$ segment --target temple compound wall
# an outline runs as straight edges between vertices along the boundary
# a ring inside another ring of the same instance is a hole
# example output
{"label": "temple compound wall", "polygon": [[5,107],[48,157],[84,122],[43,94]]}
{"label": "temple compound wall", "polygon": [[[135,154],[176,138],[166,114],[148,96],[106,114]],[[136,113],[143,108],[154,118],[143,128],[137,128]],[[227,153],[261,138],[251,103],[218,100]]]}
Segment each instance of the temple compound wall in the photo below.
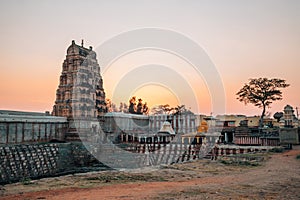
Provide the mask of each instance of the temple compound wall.
{"label": "temple compound wall", "polygon": [[181,134],[195,132],[197,129],[195,122],[195,115],[189,115],[191,114],[174,116],[170,115],[140,115],[128,114],[117,112],[111,112],[113,113],[108,113],[103,116],[105,121],[104,126],[104,132],[112,133],[113,132],[118,133],[122,131],[126,132],[145,133],[145,132],[150,133],[157,133],[161,128],[166,121],[169,122],[176,133]]}
{"label": "temple compound wall", "polygon": [[47,142],[53,140],[64,140],[64,135],[67,130],[68,126],[68,120],[64,117],[58,117],[50,116],[44,113],[24,112],[14,111],[10,111],[0,110],[0,144],[30,143]]}
{"label": "temple compound wall", "polygon": [[19,181],[24,181],[43,177],[56,176],[70,173],[81,172],[85,172],[91,170],[98,170],[109,169],[102,164],[91,155],[81,143],[41,143],[39,144],[30,144],[0,145],[0,184],[5,183],[9,183]]}
{"label": "temple compound wall", "polygon": [[172,127],[176,133],[180,134],[184,134],[194,132],[196,132],[197,128],[196,123],[196,116],[192,114],[182,114],[180,115],[150,115],[149,118],[149,129],[155,132],[159,131],[165,121],[168,121],[172,126]]}
{"label": "temple compound wall", "polygon": [[106,168],[88,152],[83,144],[74,142],[70,143],[51,143],[54,142],[65,142],[65,134],[68,129],[69,123],[66,117],[58,117],[52,116],[42,113],[11,111],[6,111],[0,110],[0,184],[32,179],[44,177],[55,176],[68,173],[77,172],[82,172],[82,170],[94,165],[98,166]]}

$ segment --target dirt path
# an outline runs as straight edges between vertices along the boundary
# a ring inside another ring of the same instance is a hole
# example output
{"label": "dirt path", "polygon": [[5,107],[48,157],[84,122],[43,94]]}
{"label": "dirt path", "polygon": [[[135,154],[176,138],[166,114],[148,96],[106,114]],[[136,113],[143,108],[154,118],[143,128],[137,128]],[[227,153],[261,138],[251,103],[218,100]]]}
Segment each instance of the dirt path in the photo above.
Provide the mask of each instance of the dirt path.
{"label": "dirt path", "polygon": [[[69,176],[52,181],[56,178],[46,179],[45,184],[41,181],[37,181],[32,186],[28,186],[20,184],[14,184],[3,187],[8,194],[13,191],[19,190],[20,194],[13,194],[6,196],[0,196],[0,199],[78,199],[82,200],[87,199],[167,199],[267,199],[300,199],[300,160],[295,157],[300,154],[300,147],[296,146],[297,149],[279,154],[274,154],[263,166],[255,167],[236,167],[221,165],[220,163],[203,161],[192,163],[187,163],[177,168],[166,169],[155,171],[148,173],[145,179],[150,181],[143,181],[143,179],[133,179],[140,176],[145,177],[137,173],[126,174],[126,177],[135,181],[117,182],[99,182],[99,173],[97,176],[85,175],[79,178],[73,176]],[[68,183],[65,188],[51,187],[56,183],[60,185],[62,180]],[[34,187],[40,187],[41,191],[25,193],[26,189],[34,191]],[[123,177],[116,174],[121,173],[113,173],[112,176]],[[167,177],[166,180],[160,180],[161,177]]]}

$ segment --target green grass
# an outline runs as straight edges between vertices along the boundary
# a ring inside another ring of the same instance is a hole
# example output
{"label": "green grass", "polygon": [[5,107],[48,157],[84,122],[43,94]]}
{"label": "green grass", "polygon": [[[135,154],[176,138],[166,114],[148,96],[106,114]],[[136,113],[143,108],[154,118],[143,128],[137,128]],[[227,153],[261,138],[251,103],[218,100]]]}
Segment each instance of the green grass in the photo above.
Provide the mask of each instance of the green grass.
{"label": "green grass", "polygon": [[140,175],[121,174],[104,174],[100,176],[90,177],[86,178],[86,180],[104,182],[112,182],[110,181],[119,182],[128,182],[145,181],[165,181],[164,177],[152,176],[148,174]]}
{"label": "green grass", "polygon": [[228,160],[220,160],[220,163],[227,165],[231,165],[244,166],[258,166],[261,165],[257,162],[244,161]]}
{"label": "green grass", "polygon": [[272,148],[274,149],[270,149],[269,152],[277,153],[281,153],[285,150],[282,148]]}
{"label": "green grass", "polygon": [[29,185],[33,184],[32,180],[31,179],[27,177],[28,178],[23,178],[21,181],[23,185]]}

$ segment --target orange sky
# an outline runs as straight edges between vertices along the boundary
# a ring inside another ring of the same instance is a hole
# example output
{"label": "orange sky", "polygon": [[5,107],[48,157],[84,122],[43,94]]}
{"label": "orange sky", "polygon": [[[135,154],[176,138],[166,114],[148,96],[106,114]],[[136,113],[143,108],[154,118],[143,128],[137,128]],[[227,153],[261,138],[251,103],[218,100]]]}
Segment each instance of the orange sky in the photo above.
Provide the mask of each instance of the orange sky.
{"label": "orange sky", "polygon": [[[0,109],[39,111],[52,110],[63,61],[68,47],[74,38],[79,45],[81,39],[85,39],[85,46],[91,46],[95,48],[113,36],[123,32],[146,27],[156,27],[175,31],[183,34],[190,38],[204,49],[218,71],[222,79],[226,96],[226,113],[237,113],[253,115],[259,115],[261,110],[251,105],[245,106],[236,100],[235,94],[249,78],[262,77],[277,77],[285,79],[292,85],[283,91],[284,100],[272,103],[271,113],[282,110],[285,105],[300,106],[299,84],[300,40],[300,5],[299,1],[252,1],[245,3],[238,1],[223,2],[219,1],[188,2],[158,1],[145,2],[133,1],[129,4],[124,2],[90,1],[86,3],[79,1],[68,2],[34,1],[19,2],[15,1],[1,1],[0,12],[1,41],[0,54],[1,63],[0,84]],[[171,54],[152,51],[134,52],[118,59],[113,65],[114,70],[103,73],[105,90],[108,98],[120,98],[124,102],[128,96],[113,97],[113,91],[116,84],[125,74],[136,67],[148,64],[159,64],[170,68],[182,75],[193,91],[199,107],[195,112],[219,114],[212,109],[210,92],[205,84],[205,77],[195,77],[186,62]],[[178,100],[171,92],[172,88],[164,88],[156,84],[143,86],[139,86],[129,93],[139,96],[152,104],[164,104],[170,102],[187,104],[190,102]],[[98,59],[101,65],[101,51]]]}

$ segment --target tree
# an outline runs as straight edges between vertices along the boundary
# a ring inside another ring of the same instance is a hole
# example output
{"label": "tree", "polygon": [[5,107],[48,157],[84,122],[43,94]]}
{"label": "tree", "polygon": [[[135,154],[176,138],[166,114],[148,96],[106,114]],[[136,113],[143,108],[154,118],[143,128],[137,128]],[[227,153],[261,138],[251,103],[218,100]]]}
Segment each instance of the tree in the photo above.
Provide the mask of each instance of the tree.
{"label": "tree", "polygon": [[273,115],[274,119],[276,119],[278,123],[283,116],[283,112],[277,112]]}
{"label": "tree", "polygon": [[172,114],[176,115],[187,114],[194,114],[194,113],[187,109],[186,109],[185,105],[178,105],[173,109],[176,111]]}
{"label": "tree", "polygon": [[119,112],[123,112],[124,106],[125,105],[121,102],[120,101]]}
{"label": "tree", "polygon": [[263,116],[264,118],[266,112],[266,108],[269,107],[272,102],[278,100],[282,100],[282,93],[281,88],[285,88],[289,86],[290,85],[286,83],[286,81],[281,79],[275,78],[270,79],[266,78],[253,78],[248,80],[250,81],[244,85],[244,87],[239,90],[236,95],[238,95],[237,99],[242,102],[246,104],[250,103],[257,107],[262,108],[262,112],[259,123],[260,129],[263,125]]}
{"label": "tree", "polygon": [[136,114],[136,97],[135,96],[133,97],[129,100],[129,110],[128,108],[129,113],[134,114]]}
{"label": "tree", "polygon": [[144,114],[148,114],[149,109],[148,111],[147,101],[144,105],[142,102],[143,101],[142,99],[138,99],[138,103],[136,106],[136,98],[135,96],[133,97],[129,100],[129,105],[130,103],[128,110],[129,113],[133,114],[137,114],[141,115]]}
{"label": "tree", "polygon": [[113,103],[112,102],[110,99],[106,99],[106,102],[107,112],[118,112],[118,110],[115,104]]}
{"label": "tree", "polygon": [[170,105],[168,104],[163,104],[165,105],[160,105],[156,106],[151,109],[152,114],[171,114],[175,115],[188,114],[195,114],[189,110],[185,108],[185,105],[178,105],[175,107],[170,107]]}
{"label": "tree", "polygon": [[173,112],[174,108],[171,108],[169,104],[164,104],[166,105],[159,105],[152,108],[151,111],[153,114],[171,114]]}
{"label": "tree", "polygon": [[119,112],[128,113],[128,105],[126,103],[122,102],[120,102],[119,111]]}

